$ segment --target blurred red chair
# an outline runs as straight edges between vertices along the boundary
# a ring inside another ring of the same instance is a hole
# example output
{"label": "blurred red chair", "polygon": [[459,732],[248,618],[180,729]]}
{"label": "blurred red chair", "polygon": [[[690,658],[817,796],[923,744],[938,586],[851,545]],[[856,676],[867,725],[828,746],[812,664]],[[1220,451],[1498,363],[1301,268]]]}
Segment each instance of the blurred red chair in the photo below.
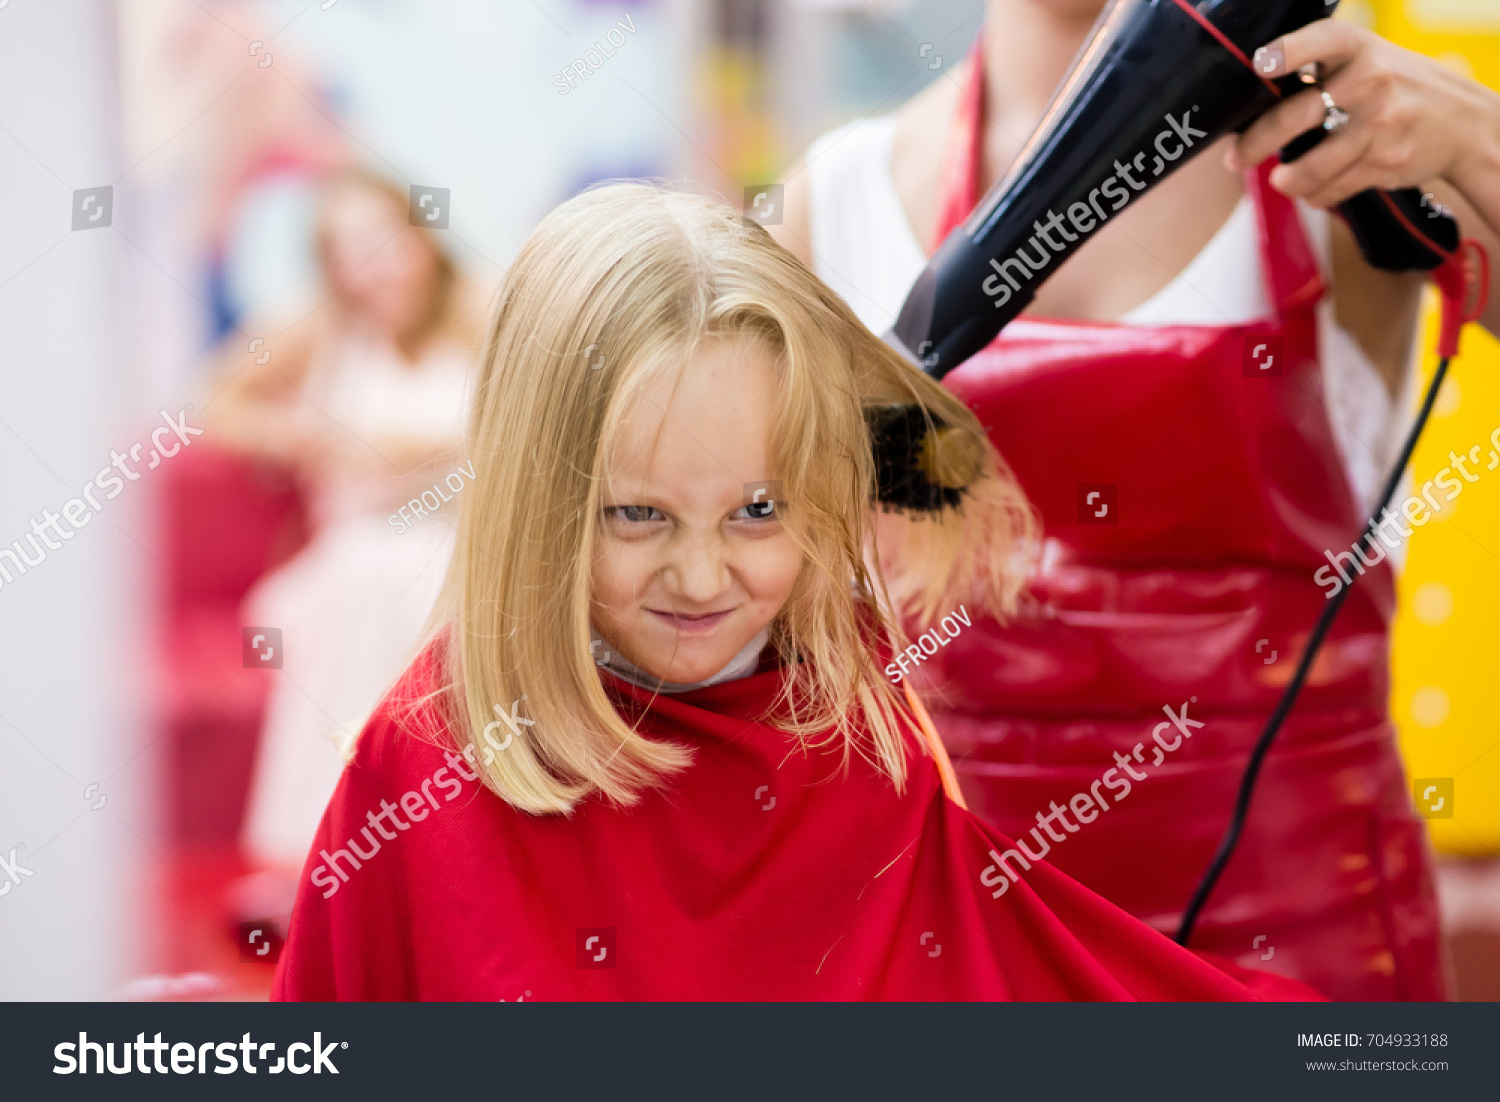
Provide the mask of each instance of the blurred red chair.
{"label": "blurred red chair", "polygon": [[289,472],[227,453],[200,439],[165,466],[161,504],[170,579],[164,614],[163,697],[158,713],[168,734],[166,759],[170,836],[179,848],[236,848],[271,672],[242,669],[241,626],[239,608],[246,593],[260,577],[295,553],[308,534],[301,500]]}

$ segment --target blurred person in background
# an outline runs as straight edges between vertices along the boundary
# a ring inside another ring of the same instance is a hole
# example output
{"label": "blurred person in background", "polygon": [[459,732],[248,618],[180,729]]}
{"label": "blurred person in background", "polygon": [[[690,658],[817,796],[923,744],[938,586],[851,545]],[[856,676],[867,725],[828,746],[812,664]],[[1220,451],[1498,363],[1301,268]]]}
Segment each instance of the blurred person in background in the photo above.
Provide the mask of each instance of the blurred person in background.
{"label": "blurred person in background", "polygon": [[[1043,515],[1049,539],[1027,606],[1007,625],[983,618],[920,669],[971,808],[1011,836],[1137,745],[1170,707],[1200,727],[1172,768],[1151,776],[1144,794],[1055,847],[1054,864],[1161,931],[1172,933],[1227,823],[1248,751],[1281,694],[1326,597],[1312,575],[1363,528],[1408,420],[1421,276],[1383,273],[1366,265],[1349,230],[1326,209],[1366,187],[1421,186],[1454,211],[1464,230],[1500,257],[1500,95],[1352,25],[1323,21],[1285,38],[1282,74],[1317,60],[1349,125],[1294,166],[1275,167],[1275,150],[1324,120],[1324,104],[1312,90],[1281,103],[1237,141],[1229,137],[1122,210],[1041,288],[1026,315],[944,380],[974,409]],[[1413,810],[1388,711],[1393,578],[1383,545],[1375,545],[1265,769],[1242,843],[1199,921],[1192,944],[1304,979],[1336,999],[1434,999],[1445,995],[1429,843]],[[852,123],[819,139],[786,178],[786,221],[772,233],[838,291],[875,332],[888,330],[928,257],[1010,167],[1105,6],[1103,0],[989,0],[985,26],[968,60],[891,115]],[[1241,370],[1250,348],[1275,339],[1285,401],[1266,401],[1265,381]],[[1117,484],[1116,525],[1086,525],[1080,483]],[[1482,320],[1500,331],[1500,296]]]}
{"label": "blurred person in background", "polygon": [[304,490],[313,535],[299,554],[261,580],[244,601],[242,624],[280,629],[285,658],[270,693],[242,834],[242,846],[250,863],[287,875],[288,894],[345,762],[342,754],[383,692],[403,668],[441,585],[453,542],[454,488],[469,480],[458,468],[462,429],[484,307],[430,233],[409,225],[405,190],[363,171],[346,171],[331,180],[323,197],[315,241],[326,296],[310,314],[289,326],[243,326],[248,331],[274,333],[248,366],[238,343],[224,355],[221,382],[205,413],[208,426],[226,448],[291,469]]}

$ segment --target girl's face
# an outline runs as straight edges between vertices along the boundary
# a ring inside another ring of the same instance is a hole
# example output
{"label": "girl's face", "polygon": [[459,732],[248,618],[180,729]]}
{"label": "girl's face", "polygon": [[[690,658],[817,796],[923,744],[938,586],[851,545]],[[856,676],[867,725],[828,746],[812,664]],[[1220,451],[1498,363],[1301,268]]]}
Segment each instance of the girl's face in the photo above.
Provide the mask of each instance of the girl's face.
{"label": "girl's face", "polygon": [[693,682],[707,679],[727,665],[782,608],[792,592],[804,559],[765,493],[754,492],[774,477],[768,453],[772,407],[777,385],[775,360],[753,344],[723,339],[703,346],[677,379],[659,378],[644,389],[607,457],[599,545],[592,571],[592,623],[608,646],[651,675],[669,682]]}

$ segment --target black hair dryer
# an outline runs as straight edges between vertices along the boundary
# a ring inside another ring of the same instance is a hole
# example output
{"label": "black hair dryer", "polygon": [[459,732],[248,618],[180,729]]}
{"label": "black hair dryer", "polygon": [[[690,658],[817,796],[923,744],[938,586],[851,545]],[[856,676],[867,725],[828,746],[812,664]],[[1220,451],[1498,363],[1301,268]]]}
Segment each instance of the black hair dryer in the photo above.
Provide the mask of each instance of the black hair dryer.
{"label": "black hair dryer", "polygon": [[[887,342],[939,379],[985,346],[1030,303],[1038,286],[1078,248],[1143,193],[1229,131],[1242,130],[1283,97],[1306,87],[1297,73],[1271,81],[1255,70],[1254,53],[1261,47],[1330,13],[1335,4],[1310,0],[1113,0],[1010,171],[942,244],[912,288]],[[1408,189],[1396,192],[1366,191],[1338,207],[1371,265],[1388,270],[1428,270],[1438,267],[1461,243],[1456,222],[1444,208],[1425,206],[1420,191]],[[1281,153],[1291,161],[1328,135],[1319,128],[1297,139]]]}

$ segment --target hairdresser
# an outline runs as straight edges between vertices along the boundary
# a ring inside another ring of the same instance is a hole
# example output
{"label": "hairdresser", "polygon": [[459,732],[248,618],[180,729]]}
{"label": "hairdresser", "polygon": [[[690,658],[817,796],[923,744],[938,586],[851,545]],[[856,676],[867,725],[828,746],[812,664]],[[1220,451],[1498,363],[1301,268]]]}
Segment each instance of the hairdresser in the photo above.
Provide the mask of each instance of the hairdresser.
{"label": "hairdresser", "polygon": [[[1328,593],[1313,574],[1357,538],[1410,415],[1421,278],[1372,270],[1329,207],[1367,187],[1419,186],[1500,258],[1500,96],[1352,25],[1324,20],[1271,45],[1259,58],[1282,74],[1317,61],[1331,105],[1313,88],[1283,102],[1237,139],[1227,138],[1129,205],[1040,288],[1031,310],[944,381],[970,402],[1005,411],[986,426],[1043,517],[1047,539],[1022,612],[1004,625],[981,617],[912,673],[957,764],[970,807],[1041,857],[1170,935],[1226,827],[1246,756],[1287,681]],[[1446,996],[1429,843],[1413,808],[1387,707],[1395,550],[1377,540],[1264,770],[1241,844],[1200,919],[1191,944],[1308,981],[1335,999],[1427,1000]],[[893,115],[857,121],[819,139],[786,178],[786,221],[772,232],[848,300],[871,330],[888,330],[928,256],[1011,165],[1103,8],[1103,0],[990,0],[976,49]],[[1277,166],[1277,148],[1326,120],[1335,134],[1294,166]],[[881,556],[889,559],[904,519],[884,519]],[[1481,320],[1500,331],[1500,295]]]}

